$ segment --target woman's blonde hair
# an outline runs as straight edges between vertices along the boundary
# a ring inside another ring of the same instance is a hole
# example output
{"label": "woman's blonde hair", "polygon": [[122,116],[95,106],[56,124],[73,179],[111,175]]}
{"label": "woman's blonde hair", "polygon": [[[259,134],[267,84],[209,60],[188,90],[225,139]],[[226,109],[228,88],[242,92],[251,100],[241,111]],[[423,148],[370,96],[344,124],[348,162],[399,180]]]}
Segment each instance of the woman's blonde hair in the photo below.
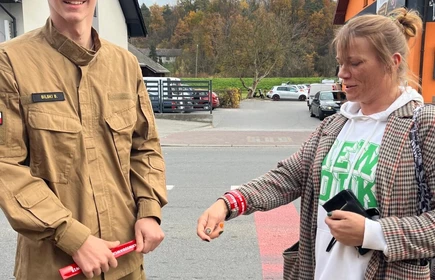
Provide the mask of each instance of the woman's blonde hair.
{"label": "woman's blonde hair", "polygon": [[389,13],[387,16],[379,15],[364,15],[353,18],[347,22],[344,26],[339,29],[333,41],[333,45],[336,50],[340,50],[346,58],[354,38],[366,38],[374,47],[381,62],[383,62],[390,74],[394,62],[392,58],[394,53],[399,53],[402,57],[402,61],[398,68],[397,75],[398,83],[405,84],[409,81],[418,85],[418,78],[410,73],[407,61],[409,50],[408,42],[410,38],[418,35],[422,29],[422,21],[417,11],[398,8]]}

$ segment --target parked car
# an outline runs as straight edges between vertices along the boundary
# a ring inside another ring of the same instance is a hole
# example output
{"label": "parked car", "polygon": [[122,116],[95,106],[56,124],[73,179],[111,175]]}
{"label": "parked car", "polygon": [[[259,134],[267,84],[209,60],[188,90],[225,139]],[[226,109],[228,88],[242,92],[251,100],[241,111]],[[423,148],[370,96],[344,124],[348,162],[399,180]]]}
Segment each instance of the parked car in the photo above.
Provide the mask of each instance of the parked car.
{"label": "parked car", "polygon": [[330,91],[321,91],[317,92],[313,99],[310,109],[310,117],[318,117],[321,121],[327,116],[332,115],[340,111],[340,108],[343,103],[347,101],[346,97],[345,92],[341,91],[334,90]]}
{"label": "parked car", "polygon": [[305,101],[307,97],[307,95],[303,89],[301,89],[296,85],[282,85],[278,86],[275,86],[265,95],[275,101],[277,101],[283,99],[296,100]]}
{"label": "parked car", "polygon": [[309,88],[304,84],[297,84],[296,86],[300,89],[302,89],[307,95],[308,97],[309,92]]}
{"label": "parked car", "polygon": [[332,90],[336,90],[338,89],[336,84],[332,82],[333,83],[315,83],[311,84],[308,90],[307,99],[307,104],[309,111],[310,109],[312,100],[317,92],[322,91]]}
{"label": "parked car", "polygon": [[[206,110],[210,110],[209,103],[209,93],[206,91],[198,91],[195,97],[193,97],[194,108],[202,108]],[[212,98],[212,110],[220,106],[220,101],[218,96],[215,92],[211,92]]]}
{"label": "parked car", "polygon": [[160,98],[159,91],[163,89],[163,112],[189,112],[192,108],[191,95],[192,89],[189,93],[189,86],[187,85],[181,84],[181,80],[179,78],[171,77],[143,77],[144,82],[147,88],[148,93],[151,101],[154,112],[160,112]]}

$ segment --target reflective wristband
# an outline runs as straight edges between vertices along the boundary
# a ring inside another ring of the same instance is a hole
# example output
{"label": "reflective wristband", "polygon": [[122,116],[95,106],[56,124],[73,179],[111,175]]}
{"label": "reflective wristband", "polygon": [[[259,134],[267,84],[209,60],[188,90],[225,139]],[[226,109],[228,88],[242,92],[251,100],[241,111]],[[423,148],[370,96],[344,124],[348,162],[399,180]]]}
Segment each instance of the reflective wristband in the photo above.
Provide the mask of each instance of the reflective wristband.
{"label": "reflective wristband", "polygon": [[223,195],[225,196],[223,197],[227,198],[227,199],[230,203],[230,211],[233,210],[237,209],[238,211],[238,206],[237,202],[235,198],[232,194],[228,193],[227,193]]}
{"label": "reflective wristband", "polygon": [[238,191],[236,190],[234,190],[229,192],[226,194],[230,194],[236,199],[239,210],[238,208],[238,214],[241,215],[245,212],[246,212],[247,205],[246,207],[246,201],[242,194]]}

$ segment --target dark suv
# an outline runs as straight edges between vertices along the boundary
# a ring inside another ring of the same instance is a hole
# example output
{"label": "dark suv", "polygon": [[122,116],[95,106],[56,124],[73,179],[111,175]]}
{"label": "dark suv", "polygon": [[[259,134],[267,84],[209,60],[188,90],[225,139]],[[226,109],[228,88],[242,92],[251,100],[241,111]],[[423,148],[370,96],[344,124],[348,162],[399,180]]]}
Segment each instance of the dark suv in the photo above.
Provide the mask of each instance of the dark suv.
{"label": "dark suv", "polygon": [[320,91],[316,93],[312,102],[310,109],[310,117],[318,117],[321,121],[327,116],[334,114],[339,111],[342,104],[347,101],[346,98],[345,92],[337,90],[330,91]]}

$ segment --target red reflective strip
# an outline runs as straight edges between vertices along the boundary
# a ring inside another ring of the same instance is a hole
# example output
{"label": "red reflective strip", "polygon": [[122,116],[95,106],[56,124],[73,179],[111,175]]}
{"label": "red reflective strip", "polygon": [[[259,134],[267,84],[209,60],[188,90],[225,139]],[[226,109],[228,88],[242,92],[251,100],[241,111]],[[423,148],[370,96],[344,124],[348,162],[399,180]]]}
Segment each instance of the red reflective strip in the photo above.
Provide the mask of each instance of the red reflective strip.
{"label": "red reflective strip", "polygon": [[[133,251],[136,249],[136,242],[137,241],[133,240],[128,242],[111,249],[111,250],[116,259],[117,258]],[[59,269],[59,272],[63,280],[70,278],[77,275],[81,273],[81,268],[76,264],[74,263],[70,265]]]}
{"label": "red reflective strip", "polygon": [[237,202],[235,198],[232,194],[228,193],[223,196],[225,197],[229,200],[230,204],[230,209],[233,210],[237,208]]}
{"label": "red reflective strip", "polygon": [[232,191],[228,193],[232,194],[236,199],[237,203],[239,207],[239,215],[242,215],[246,210],[246,201],[244,197],[243,197],[239,191]]}

